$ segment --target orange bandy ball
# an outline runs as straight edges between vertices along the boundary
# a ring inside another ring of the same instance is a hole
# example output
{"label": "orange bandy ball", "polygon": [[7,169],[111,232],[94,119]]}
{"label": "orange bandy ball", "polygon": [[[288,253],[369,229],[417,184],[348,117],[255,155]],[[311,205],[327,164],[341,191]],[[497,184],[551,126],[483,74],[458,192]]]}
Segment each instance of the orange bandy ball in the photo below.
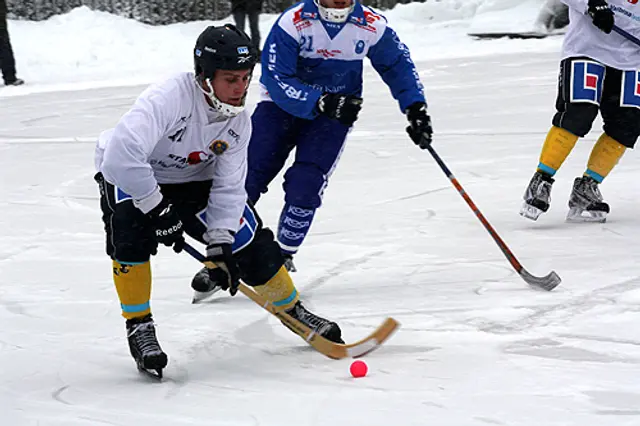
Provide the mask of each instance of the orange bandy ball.
{"label": "orange bandy ball", "polygon": [[350,372],[353,377],[356,378],[364,377],[367,374],[368,368],[365,362],[360,360],[356,360],[351,364],[350,368]]}

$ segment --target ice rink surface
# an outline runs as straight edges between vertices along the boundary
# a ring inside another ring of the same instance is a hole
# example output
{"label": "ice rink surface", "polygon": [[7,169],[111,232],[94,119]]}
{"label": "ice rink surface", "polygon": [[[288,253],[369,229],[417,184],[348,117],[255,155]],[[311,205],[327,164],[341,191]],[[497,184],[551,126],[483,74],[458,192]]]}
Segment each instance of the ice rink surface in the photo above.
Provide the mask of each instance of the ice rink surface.
{"label": "ice rink surface", "polygon": [[[190,279],[200,265],[188,256],[164,249],[153,259],[154,285],[152,304],[160,341],[170,360],[162,384],[138,375],[126,344],[124,328],[106,254],[93,167],[94,140],[99,131],[114,125],[145,86],[130,86],[0,97],[0,409],[3,425],[82,426],[112,425],[371,426],[558,426],[563,425],[622,426],[640,425],[640,282],[638,204],[640,165],[636,152],[629,151],[601,189],[612,210],[606,224],[568,224],[564,222],[572,180],[583,173],[592,144],[600,133],[600,121],[577,147],[558,174],[550,211],[534,224],[518,216],[522,195],[534,169],[553,111],[558,53],[493,54],[416,62],[426,86],[435,132],[435,148],[488,219],[530,273],[542,276],[554,268],[564,281],[553,293],[531,290],[517,275],[428,153],[415,148],[404,132],[405,118],[372,68],[366,70],[363,114],[352,133],[304,248],[295,259],[299,270],[293,277],[308,307],[338,322],[348,343],[370,333],[388,315],[400,321],[403,327],[384,347],[366,357],[370,374],[361,380],[349,377],[349,360],[336,361],[324,358],[246,298],[223,295],[208,303],[191,306]],[[282,203],[281,177],[257,206],[268,225],[274,226]],[[258,97],[254,79],[249,104],[252,109]]]}

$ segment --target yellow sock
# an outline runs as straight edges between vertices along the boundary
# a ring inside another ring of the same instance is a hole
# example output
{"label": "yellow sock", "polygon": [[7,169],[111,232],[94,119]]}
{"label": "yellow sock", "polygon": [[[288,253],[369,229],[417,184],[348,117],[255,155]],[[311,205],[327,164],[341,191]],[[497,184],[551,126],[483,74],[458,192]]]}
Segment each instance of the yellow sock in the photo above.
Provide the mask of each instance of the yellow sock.
{"label": "yellow sock", "polygon": [[543,146],[539,161],[538,170],[547,174],[553,176],[563,163],[576,144],[578,137],[566,130],[553,125],[549,131]]}
{"label": "yellow sock", "polygon": [[122,312],[122,316],[127,319],[142,317],[151,313],[150,306],[151,284],[151,270],[149,261],[141,264],[124,264],[114,260],[113,263],[113,274],[114,282],[121,304]]}
{"label": "yellow sock", "polygon": [[608,175],[618,162],[627,148],[609,136],[605,133],[603,133],[594,146],[588,161],[587,168],[584,174],[586,176],[590,176],[600,184],[607,175]]}
{"label": "yellow sock", "polygon": [[263,285],[253,287],[255,291],[270,301],[273,305],[286,311],[290,309],[296,304],[299,299],[298,293],[292,280],[288,272],[283,265],[279,270],[268,282]]}

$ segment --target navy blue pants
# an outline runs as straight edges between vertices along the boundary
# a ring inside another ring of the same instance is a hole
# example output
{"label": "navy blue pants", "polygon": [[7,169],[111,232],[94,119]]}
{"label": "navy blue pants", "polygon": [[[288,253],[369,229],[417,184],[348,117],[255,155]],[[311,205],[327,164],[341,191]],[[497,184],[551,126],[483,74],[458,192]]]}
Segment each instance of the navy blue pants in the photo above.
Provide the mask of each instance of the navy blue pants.
{"label": "navy blue pants", "polygon": [[275,177],[282,169],[291,151],[296,147],[294,163],[285,173],[283,187],[285,194],[285,204],[280,219],[278,231],[278,241],[284,253],[294,254],[298,250],[308,232],[316,210],[321,205],[323,192],[342,152],[349,127],[324,116],[319,116],[313,120],[301,119],[286,112],[272,102],[260,102],[252,116],[253,131],[249,146],[248,161],[249,167],[246,188],[250,200],[256,203],[262,194],[267,192],[268,186]]}

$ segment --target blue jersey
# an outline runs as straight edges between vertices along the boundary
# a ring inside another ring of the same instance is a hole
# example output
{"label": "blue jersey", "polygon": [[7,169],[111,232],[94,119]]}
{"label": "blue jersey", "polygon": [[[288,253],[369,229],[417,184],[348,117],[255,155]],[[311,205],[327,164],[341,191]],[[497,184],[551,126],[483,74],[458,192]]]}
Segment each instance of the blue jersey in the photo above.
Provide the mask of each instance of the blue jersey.
{"label": "blue jersey", "polygon": [[363,61],[366,56],[388,86],[403,112],[414,102],[425,102],[423,88],[408,49],[387,24],[386,18],[371,9],[356,2],[354,9],[345,23],[337,24],[321,20],[316,6],[312,0],[306,0],[291,7],[280,16],[267,37],[262,55],[261,100],[271,100],[288,113],[301,118],[312,119],[318,115],[316,105],[323,92],[361,95],[363,80]]}

